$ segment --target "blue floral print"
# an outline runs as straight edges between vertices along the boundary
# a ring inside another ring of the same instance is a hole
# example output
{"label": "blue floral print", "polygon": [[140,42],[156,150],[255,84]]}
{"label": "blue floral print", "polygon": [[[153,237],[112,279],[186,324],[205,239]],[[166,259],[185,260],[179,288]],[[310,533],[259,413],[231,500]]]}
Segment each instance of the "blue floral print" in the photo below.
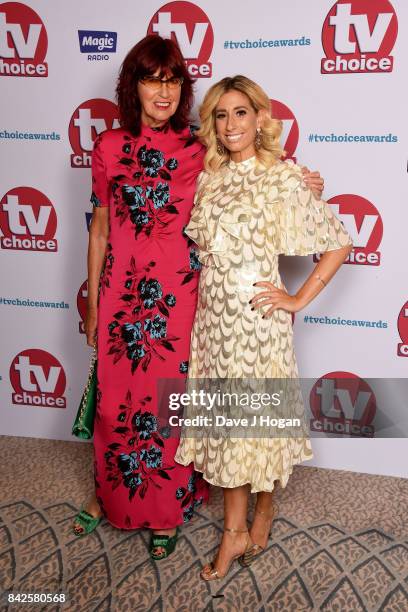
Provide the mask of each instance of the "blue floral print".
{"label": "blue floral print", "polygon": [[153,320],[149,319],[145,319],[144,330],[149,332],[151,338],[153,339],[158,338],[162,338],[166,337],[167,328],[167,324],[165,319],[159,315],[156,315]]}
{"label": "blue floral print", "polygon": [[159,282],[155,279],[151,279],[147,281],[144,278],[139,284],[137,288],[144,305],[147,308],[153,308],[157,300],[161,298],[163,294],[161,286]]}
{"label": "blue floral print", "polygon": [[167,294],[164,298],[164,300],[167,306],[172,307],[174,307],[176,303],[176,297],[172,294]]}
{"label": "blue floral print", "polygon": [[124,402],[120,404],[117,419],[120,425],[113,430],[118,440],[108,445],[108,449],[105,453],[106,468],[108,473],[108,481],[112,481],[112,490],[121,485],[129,489],[129,501],[137,494],[143,498],[152,482],[156,488],[161,488],[159,480],[171,480],[171,471],[175,466],[164,466],[163,453],[164,444],[162,430],[158,431],[158,420],[152,413],[143,409],[152,401],[151,396],[135,402],[141,406],[135,413],[133,404],[131,391],[128,390]]}
{"label": "blue floral print", "polygon": [[[114,320],[108,324],[109,338],[108,342],[110,346],[108,354],[113,355],[114,364],[125,355],[131,362],[131,370],[133,374],[141,363],[142,370],[146,371],[152,358],[157,357],[162,360],[166,359],[160,353],[159,348],[174,352],[173,342],[178,341],[178,337],[168,334],[167,323],[170,313],[168,309],[175,305],[176,299],[173,294],[167,294],[163,299],[163,292],[161,284],[157,279],[144,277],[141,279],[136,270],[136,264],[133,256],[130,262],[130,269],[126,273],[127,278],[123,284],[127,292],[122,295],[123,308],[113,315]],[[147,268],[150,269],[156,265],[152,260]]]}
{"label": "blue floral print", "polygon": [[95,207],[100,207],[101,203],[97,196],[96,196],[95,192],[92,192],[91,196],[90,201]]}
{"label": "blue floral print", "polygon": [[152,200],[154,205],[154,208],[157,209],[164,207],[168,203],[170,199],[170,189],[168,183],[159,182],[156,187],[156,189],[150,186],[146,188],[146,197]]}
{"label": "blue floral print", "polygon": [[157,418],[152,414],[148,412],[142,413],[137,413],[133,416],[132,421],[132,425],[134,429],[138,432],[141,439],[146,440],[151,438],[153,433],[157,432]]}
{"label": "blue floral print", "polygon": [[[178,160],[172,156],[166,161],[165,155],[159,150],[142,145],[135,153],[135,146],[126,141],[121,150],[125,155],[118,161],[124,171],[114,176],[111,186],[115,204],[115,215],[120,217],[120,224],[128,218],[134,226],[136,238],[141,233],[145,233],[149,236],[154,229],[162,236],[170,235],[167,228],[171,222],[172,216],[178,214],[178,210],[175,205],[183,199],[171,197],[171,189],[169,183],[172,179],[172,174],[179,166]],[[99,205],[95,193],[92,201]],[[161,179],[156,183],[153,179]]]}
{"label": "blue floral print", "polygon": [[187,488],[179,487],[176,489],[175,496],[177,500],[181,500],[181,507],[183,511],[183,518],[184,522],[188,522],[192,518],[194,513],[194,509],[200,505],[203,500],[202,496],[196,499],[195,500],[195,496],[197,491],[196,483],[197,475],[194,471],[188,480]]}
{"label": "blue floral print", "polygon": [[188,361],[181,361],[179,365],[179,372],[182,373],[187,373],[188,371]]}
{"label": "blue floral print", "polygon": [[201,264],[198,257],[198,250],[194,248],[190,248],[190,266],[191,270],[197,271],[201,270],[202,265]]}
{"label": "blue floral print", "polygon": [[148,468],[159,468],[162,464],[162,453],[161,449],[157,446],[151,445],[149,449],[145,448],[141,450],[140,456],[140,460],[144,462]]}
{"label": "blue floral print", "polygon": [[147,149],[145,144],[139,150],[137,154],[137,158],[139,159],[141,165],[145,170],[146,175],[153,178],[158,176],[159,170],[164,166],[165,160],[163,153],[161,151],[154,149]]}

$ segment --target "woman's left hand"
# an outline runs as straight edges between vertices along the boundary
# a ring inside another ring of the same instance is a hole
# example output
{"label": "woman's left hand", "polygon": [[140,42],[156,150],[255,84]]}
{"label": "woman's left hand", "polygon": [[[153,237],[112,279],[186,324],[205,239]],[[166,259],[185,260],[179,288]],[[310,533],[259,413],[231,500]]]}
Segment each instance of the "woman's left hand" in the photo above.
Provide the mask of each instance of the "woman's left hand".
{"label": "woman's left hand", "polygon": [[265,291],[259,293],[250,300],[250,304],[254,310],[258,310],[266,306],[270,306],[264,313],[263,318],[269,318],[275,310],[282,309],[291,313],[299,311],[302,307],[297,297],[289,295],[286,290],[277,288],[272,282],[262,281],[254,284],[253,286],[265,288]]}
{"label": "woman's left hand", "polygon": [[321,199],[322,194],[324,187],[324,179],[321,177],[319,172],[317,171],[310,172],[310,171],[306,166],[302,166],[303,179],[308,188],[310,188],[314,195],[316,199]]}

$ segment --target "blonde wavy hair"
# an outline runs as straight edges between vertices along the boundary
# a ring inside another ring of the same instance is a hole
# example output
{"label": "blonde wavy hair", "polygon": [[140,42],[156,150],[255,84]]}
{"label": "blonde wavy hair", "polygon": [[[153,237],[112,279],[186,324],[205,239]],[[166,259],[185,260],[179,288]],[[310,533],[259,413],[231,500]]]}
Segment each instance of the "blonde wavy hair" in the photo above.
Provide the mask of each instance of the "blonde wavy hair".
{"label": "blonde wavy hair", "polygon": [[271,104],[269,98],[260,86],[250,79],[239,74],[233,77],[227,77],[212,86],[205,96],[199,110],[201,126],[197,134],[201,141],[208,148],[204,160],[204,165],[206,172],[214,173],[230,160],[230,154],[226,148],[221,156],[217,150],[217,141],[215,117],[216,108],[222,95],[232,90],[236,90],[247,96],[251,105],[257,114],[262,110],[261,121],[261,145],[256,151],[256,156],[258,160],[264,167],[269,168],[281,157],[285,155],[279,141],[282,131],[282,122],[271,117]]}

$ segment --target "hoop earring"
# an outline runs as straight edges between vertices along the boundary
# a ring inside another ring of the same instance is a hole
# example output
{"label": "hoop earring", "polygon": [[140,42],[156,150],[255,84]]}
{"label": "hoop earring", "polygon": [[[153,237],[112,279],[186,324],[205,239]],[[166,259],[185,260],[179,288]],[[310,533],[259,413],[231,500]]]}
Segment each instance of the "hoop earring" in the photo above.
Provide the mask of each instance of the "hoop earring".
{"label": "hoop earring", "polygon": [[223,156],[225,153],[225,148],[222,142],[217,137],[216,142],[217,140],[217,153],[221,156]]}
{"label": "hoop earring", "polygon": [[261,128],[258,127],[256,130],[255,140],[254,141],[255,149],[258,150],[261,148],[262,142],[262,133]]}

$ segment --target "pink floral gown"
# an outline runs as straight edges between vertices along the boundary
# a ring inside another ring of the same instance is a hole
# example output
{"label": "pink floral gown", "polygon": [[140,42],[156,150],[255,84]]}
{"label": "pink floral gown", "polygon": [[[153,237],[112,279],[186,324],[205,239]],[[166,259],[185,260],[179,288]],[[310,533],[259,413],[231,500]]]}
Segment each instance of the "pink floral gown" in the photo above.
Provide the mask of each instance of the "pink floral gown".
{"label": "pink floral gown", "polygon": [[108,130],[95,140],[92,164],[93,191],[91,200],[95,207],[109,206],[110,231],[105,266],[101,277],[98,316],[98,401],[94,435],[96,495],[108,522],[119,528],[132,529],[143,527],[158,529],[171,528],[190,520],[196,507],[208,497],[207,485],[191,466],[182,466],[174,461],[178,440],[158,415],[157,401],[157,383],[159,378],[184,378],[187,374],[191,330],[196,306],[199,265],[196,249],[183,231],[190,217],[197,177],[202,169],[204,151],[189,127],[178,134],[167,126],[162,130],[143,126],[139,138],[122,129]]}

